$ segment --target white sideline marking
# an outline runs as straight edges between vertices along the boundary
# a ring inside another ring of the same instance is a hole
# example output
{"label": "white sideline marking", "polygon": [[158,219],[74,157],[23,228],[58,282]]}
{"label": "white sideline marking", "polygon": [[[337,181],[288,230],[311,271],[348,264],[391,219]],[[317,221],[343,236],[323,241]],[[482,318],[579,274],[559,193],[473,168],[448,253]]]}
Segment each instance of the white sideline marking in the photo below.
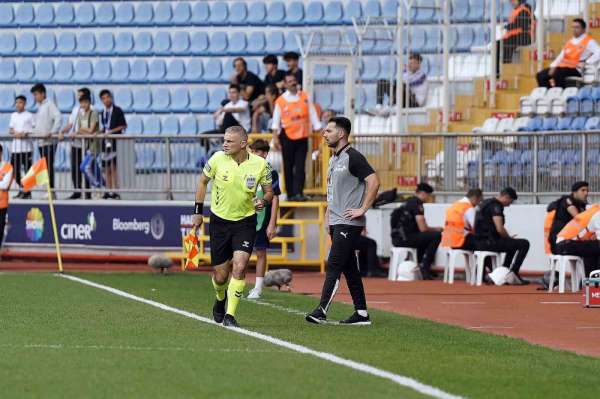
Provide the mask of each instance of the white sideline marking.
{"label": "white sideline marking", "polygon": [[[438,388],[424,384],[412,378],[393,373],[362,363],[340,357],[330,353],[317,351],[304,346],[260,333],[240,328],[235,328],[227,327],[233,332],[248,336],[303,354],[309,355],[368,374],[386,379],[408,388],[412,389],[418,392],[432,397],[442,399],[462,399],[461,396],[451,394],[443,391]],[[183,316],[208,324],[225,328],[208,318],[180,309],[165,304],[140,297],[112,287],[96,283],[88,280],[73,276],[62,274],[58,274],[57,276],[86,285],[109,292],[113,294]]]}
{"label": "white sideline marking", "polygon": [[571,301],[540,301],[540,304],[581,304],[581,302]]}
{"label": "white sideline marking", "polygon": [[481,329],[512,329],[515,327],[511,326],[495,326],[492,325],[488,326],[476,326],[468,327],[468,329],[476,330]]}
{"label": "white sideline marking", "polygon": [[244,298],[245,301],[252,303],[264,306],[273,308],[284,312],[296,315],[299,315],[303,317],[306,315],[306,312],[303,312],[296,309],[285,307],[281,305],[271,303],[256,299],[250,299]]}
{"label": "white sideline marking", "polygon": [[0,348],[19,349],[40,349],[73,350],[106,350],[129,351],[159,351],[200,352],[205,353],[212,352],[216,352],[220,353],[224,352],[229,353],[284,353],[284,351],[254,349],[246,348],[235,349],[219,348],[204,348],[200,349],[196,348],[180,347],[147,347],[125,346],[113,346],[91,345],[74,345],[52,344],[24,344],[20,345],[10,344],[0,344]]}
{"label": "white sideline marking", "polygon": [[477,305],[484,304],[487,302],[481,302],[475,301],[471,302],[465,301],[447,301],[445,302],[441,302],[441,304],[448,305]]}
{"label": "white sideline marking", "polygon": [[576,329],[581,330],[596,329],[600,329],[600,326],[579,326],[577,327],[576,328]]}

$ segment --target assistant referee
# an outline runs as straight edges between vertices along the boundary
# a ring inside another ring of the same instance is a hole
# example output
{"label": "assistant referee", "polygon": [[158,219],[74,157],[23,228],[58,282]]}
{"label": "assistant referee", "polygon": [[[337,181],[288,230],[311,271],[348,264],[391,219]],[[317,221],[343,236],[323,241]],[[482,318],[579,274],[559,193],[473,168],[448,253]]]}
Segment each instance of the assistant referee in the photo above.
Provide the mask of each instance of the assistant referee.
{"label": "assistant referee", "polygon": [[[235,312],[244,291],[246,268],[254,246],[256,231],[256,212],[261,210],[273,199],[271,169],[266,160],[247,151],[248,135],[244,128],[236,125],[225,130],[223,149],[212,156],[205,166],[200,178],[195,200],[193,223],[196,229],[202,224],[203,206],[208,183],[212,180],[209,233],[211,260],[213,267],[212,281],[216,294],[216,299],[213,308],[213,316],[215,321],[226,326],[239,327],[235,317]],[[263,198],[256,198],[256,192],[259,185],[263,191]]]}
{"label": "assistant referee", "polygon": [[332,243],[327,265],[327,270],[319,306],[305,318],[308,322],[322,324],[326,322],[326,314],[338,288],[341,274],[344,274],[355,308],[355,313],[340,324],[371,325],[367,309],[364,290],[355,252],[358,248],[358,241],[365,224],[365,213],[372,205],[376,197],[380,183],[376,173],[362,154],[350,146],[348,141],[351,130],[351,121],[344,117],[335,117],[330,119],[323,132],[323,136],[327,144],[334,152],[329,164],[327,183],[327,198],[328,206],[325,219],[328,224]]}

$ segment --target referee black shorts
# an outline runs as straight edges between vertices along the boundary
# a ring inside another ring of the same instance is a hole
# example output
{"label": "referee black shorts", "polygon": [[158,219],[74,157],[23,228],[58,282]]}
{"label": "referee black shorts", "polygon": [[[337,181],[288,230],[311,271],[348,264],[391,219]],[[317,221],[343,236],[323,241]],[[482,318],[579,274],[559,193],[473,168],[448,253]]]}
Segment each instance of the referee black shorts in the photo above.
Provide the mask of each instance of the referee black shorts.
{"label": "referee black shorts", "polygon": [[231,260],[235,251],[242,251],[250,254],[252,253],[256,235],[256,214],[238,221],[231,221],[220,218],[211,212],[210,217],[209,233],[210,243],[211,263],[214,267]]}

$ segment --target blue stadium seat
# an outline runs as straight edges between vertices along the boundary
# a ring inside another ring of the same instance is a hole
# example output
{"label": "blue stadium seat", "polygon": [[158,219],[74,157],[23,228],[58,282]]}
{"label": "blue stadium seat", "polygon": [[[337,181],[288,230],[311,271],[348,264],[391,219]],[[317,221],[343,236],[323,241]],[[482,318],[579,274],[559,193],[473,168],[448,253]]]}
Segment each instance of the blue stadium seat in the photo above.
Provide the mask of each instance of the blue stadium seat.
{"label": "blue stadium seat", "polygon": [[131,81],[139,83],[147,81],[148,69],[147,62],[142,59],[135,59],[131,65],[130,78]]}
{"label": "blue stadium seat", "polygon": [[16,7],[15,16],[14,21],[21,27],[28,27],[35,26],[35,22],[34,9],[32,5],[28,4],[22,4]]}
{"label": "blue stadium seat", "polygon": [[77,53],[80,55],[89,56],[95,54],[96,42],[94,33],[90,31],[83,31],[79,36],[77,43]]}
{"label": "blue stadium seat", "polygon": [[[175,173],[181,173],[185,171],[189,167],[190,161],[189,155],[190,155],[188,147],[186,145],[177,143],[170,147],[171,155],[171,162],[170,169]],[[177,131],[179,135],[179,125]]]}
{"label": "blue stadium seat", "polygon": [[267,35],[266,47],[265,52],[269,54],[279,54],[283,52],[285,44],[285,40],[282,31],[272,31]]}
{"label": "blue stadium seat", "polygon": [[209,42],[209,48],[208,50],[211,55],[226,55],[228,46],[227,35],[225,32],[215,32],[211,34]]}
{"label": "blue stadium seat", "polygon": [[261,73],[261,69],[259,63],[256,59],[247,59],[247,67],[248,71],[252,72],[258,76],[264,75],[262,74]]}
{"label": "blue stadium seat", "polygon": [[184,82],[185,74],[186,71],[184,61],[178,58],[174,58],[168,63],[167,71],[165,77],[165,81],[172,83],[180,83]]}
{"label": "blue stadium seat", "polygon": [[57,62],[55,75],[54,78],[55,82],[60,83],[67,83],[71,82],[74,71],[73,68],[73,64],[71,60],[66,60],[62,59]]}
{"label": "blue stadium seat", "polygon": [[246,49],[247,45],[246,34],[243,32],[239,31],[231,34],[228,41],[229,45],[228,46],[227,53],[230,55],[243,55],[247,54]]}
{"label": "blue stadium seat", "polygon": [[317,81],[321,82],[326,80],[329,73],[329,66],[321,64],[317,64],[314,66],[313,73],[313,78]]}
{"label": "blue stadium seat", "polygon": [[35,67],[34,62],[30,59],[21,59],[18,63],[16,69],[16,78],[19,83],[32,83],[35,79]]}
{"label": "blue stadium seat", "polygon": [[[341,87],[336,87],[335,89],[334,87],[332,94],[332,98],[331,109],[332,109],[337,112],[343,112],[344,110],[344,99],[345,101],[344,89]],[[370,107],[367,102],[366,106]]]}
{"label": "blue stadium seat", "polygon": [[87,27],[92,26],[95,22],[95,10],[93,4],[87,3],[80,3],[76,10],[75,16],[75,20],[76,24],[83,27]]}
{"label": "blue stadium seat", "polygon": [[580,99],[576,96],[567,99],[566,106],[566,113],[570,115],[573,115],[578,113],[579,112],[580,104]]}
{"label": "blue stadium seat", "polygon": [[482,46],[487,45],[490,41],[490,30],[487,26],[483,29],[479,28],[474,30],[475,34],[473,46]]}
{"label": "blue stadium seat", "polygon": [[0,82],[7,83],[13,83],[14,78],[16,73],[16,69],[14,61],[9,59],[5,60],[0,59]]}
{"label": "blue stadium seat", "polygon": [[251,33],[248,39],[248,44],[246,48],[246,53],[250,55],[261,55],[265,53],[266,40],[264,33],[259,31],[256,31]]}
{"label": "blue stadium seat", "polygon": [[171,52],[171,40],[170,35],[168,31],[160,31],[154,35],[153,44],[153,50],[155,55],[169,55]]}
{"label": "blue stadium seat", "polygon": [[100,26],[114,26],[115,22],[115,10],[112,4],[108,3],[103,3],[99,5],[96,15],[96,23]]}
{"label": "blue stadium seat", "polygon": [[134,50],[133,50],[136,55],[151,55],[153,52],[153,42],[152,33],[145,31],[137,33],[134,43]]}
{"label": "blue stadium seat", "polygon": [[427,41],[425,46],[422,51],[423,52],[432,53],[436,53],[441,51],[442,45],[442,33],[441,29],[437,27],[433,27],[426,31]]}
{"label": "blue stadium seat", "polygon": [[587,119],[587,120],[583,130],[589,131],[590,130],[596,130],[600,129],[600,117],[594,116]]}
{"label": "blue stadium seat", "polygon": [[346,24],[353,24],[353,18],[358,19],[362,18],[362,6],[360,1],[356,0],[350,0],[345,4],[344,8],[344,12],[342,21]]}
{"label": "blue stadium seat", "polygon": [[12,27],[14,23],[16,26],[16,21],[14,21],[15,16],[12,4],[6,4],[0,3],[0,27]]}
{"label": "blue stadium seat", "polygon": [[[127,116],[127,125],[126,134],[133,135],[141,135],[143,131],[143,125],[142,118],[138,115],[130,115],[132,116]],[[115,102],[116,104],[122,108],[121,104]]]}
{"label": "blue stadium seat", "polygon": [[451,5],[451,21],[454,23],[463,23],[468,22],[469,13],[470,9],[469,4],[469,0],[452,0]]}
{"label": "blue stadium seat", "polygon": [[184,116],[181,122],[181,134],[186,135],[196,135],[198,132],[198,122],[195,116],[193,115],[188,115]]}
{"label": "blue stadium seat", "polygon": [[376,39],[374,47],[372,50],[373,53],[378,54],[390,54],[392,51],[392,47],[396,44],[390,32],[386,31],[377,31],[375,35]]}
{"label": "blue stadium seat", "polygon": [[544,131],[552,131],[556,130],[558,121],[559,120],[555,117],[544,117],[542,120],[542,126],[541,130]]}
{"label": "blue stadium seat", "polygon": [[192,10],[191,19],[192,24],[196,26],[204,26],[209,25],[210,10],[209,7],[208,2],[200,1],[194,3]]}
{"label": "blue stadium seat", "polygon": [[92,80],[96,83],[107,83],[111,81],[111,76],[112,72],[110,60],[106,59],[100,59],[95,63]]}
{"label": "blue stadium seat", "polygon": [[571,125],[570,126],[570,130],[576,131],[580,131],[584,130],[587,121],[587,117],[583,116],[579,116],[579,117],[574,118]]}
{"label": "blue stadium seat", "polygon": [[303,18],[303,23],[313,26],[323,25],[324,11],[322,3],[323,2],[311,1],[306,8],[305,18]]}
{"label": "blue stadium seat", "polygon": [[209,99],[207,90],[204,88],[193,88],[190,92],[190,97],[189,110],[193,112],[205,112],[207,111]]}
{"label": "blue stadium seat", "polygon": [[415,27],[412,31],[412,35],[408,36],[411,47],[411,50],[416,51],[420,51],[422,52],[425,48],[427,44],[427,34],[425,29],[421,27]]}
{"label": "blue stadium seat", "polygon": [[56,42],[55,35],[50,32],[42,32],[39,36],[37,42],[37,52],[42,55],[53,55],[55,51],[56,47]]}
{"label": "blue stadium seat", "polygon": [[52,60],[47,58],[42,58],[38,63],[36,69],[36,79],[42,82],[52,82],[54,75],[54,64]]}
{"label": "blue stadium seat", "polygon": [[66,27],[67,26],[73,26],[75,23],[75,12],[72,4],[67,2],[68,3],[62,3],[57,6],[54,21],[55,25]]}
{"label": "blue stadium seat", "polygon": [[60,55],[67,56],[76,54],[76,48],[77,44],[75,34],[72,32],[63,32],[58,36],[57,45],[57,51]]}
{"label": "blue stadium seat", "polygon": [[166,62],[162,59],[154,59],[149,62],[148,69],[148,74],[147,79],[151,82],[160,83],[164,82],[166,74]]}
{"label": "blue stadium seat", "polygon": [[396,59],[392,57],[385,57],[380,61],[381,67],[379,74],[379,79],[384,79],[388,80],[396,78],[397,66]]}
{"label": "blue stadium seat", "polygon": [[41,27],[47,27],[54,26],[54,21],[55,17],[54,6],[46,3],[41,3],[38,7],[36,11],[36,24]]}
{"label": "blue stadium seat", "polygon": [[[14,111],[15,95],[14,90],[10,89],[2,89],[0,92],[0,112],[10,112]],[[6,130],[2,130],[0,134],[5,135],[8,129]]]}
{"label": "blue stadium seat", "polygon": [[173,11],[171,7],[170,2],[166,2],[162,1],[164,2],[159,2],[156,6],[154,14],[154,23],[159,26],[168,26],[172,24]]}
{"label": "blue stadium seat", "polygon": [[189,24],[191,19],[191,8],[189,2],[177,2],[173,10],[172,23],[177,26],[184,26]]}
{"label": "blue stadium seat", "polygon": [[377,57],[370,57],[370,59],[362,61],[361,70],[360,74],[361,80],[370,81],[375,81],[379,77],[380,73],[380,66],[379,61]]}
{"label": "blue stadium seat", "polygon": [[148,113],[151,111],[152,103],[152,94],[149,88],[142,87],[144,88],[138,88],[133,91],[133,109],[135,112]]}
{"label": "blue stadium seat", "polygon": [[73,81],[79,83],[88,83],[91,81],[93,73],[93,69],[92,65],[90,61],[84,59],[84,60],[80,59],[75,63],[74,68]]}
{"label": "blue stadium seat", "polygon": [[2,33],[0,36],[0,56],[13,56],[16,48],[16,36],[12,33]]}
{"label": "blue stadium seat", "polygon": [[191,42],[190,51],[192,55],[206,55],[209,45],[209,40],[207,32],[195,32],[191,38]]}
{"label": "blue stadium seat", "polygon": [[458,39],[453,51],[458,52],[468,52],[473,45],[475,38],[475,34],[472,28],[468,26],[463,26],[457,30],[457,39]]}
{"label": "blue stadium seat", "polygon": [[115,39],[112,32],[103,32],[99,34],[99,35],[96,41],[96,53],[99,55],[114,55],[115,45]]}
{"label": "blue stadium seat", "polygon": [[315,102],[320,105],[321,109],[325,110],[326,109],[330,108],[332,100],[332,94],[331,90],[323,88],[318,90],[315,93]]}
{"label": "blue stadium seat", "polygon": [[[123,112],[129,112],[133,111],[133,96],[132,91],[128,88],[120,88],[115,91],[114,96],[115,104],[122,108]],[[131,121],[129,116],[128,119],[128,130],[131,126]],[[129,132],[133,134],[130,130]]]}
{"label": "blue stadium seat", "polygon": [[328,81],[333,82],[343,82],[345,79],[345,69],[343,66],[339,65],[331,65],[329,69],[329,74],[327,78]]}
{"label": "blue stadium seat", "polygon": [[530,119],[526,126],[518,129],[518,131],[520,131],[533,132],[542,130],[542,118],[538,116],[535,117]]}
{"label": "blue stadium seat", "polygon": [[273,26],[280,26],[285,24],[285,16],[286,18],[284,2],[280,1],[272,1],[268,6],[266,16],[266,24]]}
{"label": "blue stadium seat", "polygon": [[[161,146],[153,149],[155,153],[155,158],[153,166],[152,171],[156,173],[156,172],[163,173],[167,168],[167,162],[166,147]],[[162,125],[161,130],[160,134],[162,134]],[[147,134],[153,134],[148,132]]]}
{"label": "blue stadium seat", "polygon": [[134,7],[132,2],[123,2],[118,4],[115,14],[115,23],[119,26],[130,26],[134,25],[135,12]]}
{"label": "blue stadium seat", "polygon": [[114,52],[118,55],[131,55],[133,51],[134,47],[134,40],[132,32],[123,31],[118,33],[115,39],[115,43]]}
{"label": "blue stadium seat", "polygon": [[133,24],[139,26],[149,26],[153,25],[154,19],[154,14],[153,5],[150,3],[142,2],[138,2],[137,6],[136,6],[134,15]]}
{"label": "blue stadium seat", "polygon": [[184,31],[178,31],[173,34],[172,46],[171,47],[171,52],[175,55],[183,56],[184,55],[190,55],[190,38],[188,33]]}
{"label": "blue stadium seat", "polygon": [[188,90],[186,87],[177,87],[173,92],[171,96],[170,108],[171,112],[184,112],[188,111],[190,102]]}
{"label": "blue stadium seat", "polygon": [[16,51],[19,55],[26,56],[36,55],[37,42],[35,33],[30,32],[23,32],[19,37],[17,41],[17,46]]}
{"label": "blue stadium seat", "polygon": [[[204,70],[202,60],[198,58],[191,58],[187,63],[185,69],[185,74],[184,78],[185,82],[194,83],[198,83],[203,81],[203,72]],[[220,69],[220,63],[218,63],[219,67]]]}
{"label": "blue stadium seat", "polygon": [[416,3],[416,8],[415,23],[424,24],[441,22],[439,19],[439,12],[436,12],[437,5],[435,0],[418,0]]}
{"label": "blue stadium seat", "polygon": [[336,0],[328,2],[325,8],[324,13],[323,22],[328,25],[339,25],[343,23],[344,10],[341,2]]}
{"label": "blue stadium seat", "polygon": [[234,67],[232,59],[223,59],[222,63],[221,82],[227,82],[231,80],[231,77],[234,73]]}
{"label": "blue stadium seat", "polygon": [[252,4],[253,5],[249,8],[246,22],[251,26],[262,26],[266,24],[266,12],[267,12],[265,3],[261,1],[257,1]]}
{"label": "blue stadium seat", "polygon": [[110,80],[115,83],[124,83],[129,80],[130,72],[130,65],[128,59],[118,59],[113,63],[112,68],[112,73],[110,77]]}
{"label": "blue stadium seat", "polygon": [[571,125],[573,121],[573,117],[566,116],[564,117],[559,118],[558,123],[556,130],[564,131],[569,130],[571,129]]}
{"label": "blue stadium seat", "polygon": [[299,26],[304,24],[304,4],[299,1],[292,1],[287,4],[287,8],[285,14],[285,19],[284,21],[286,25],[291,26]]}
{"label": "blue stadium seat", "polygon": [[298,31],[291,31],[286,34],[285,40],[284,51],[291,51],[298,52],[300,51],[298,43],[298,41],[296,38],[299,33]]}
{"label": "blue stadium seat", "polygon": [[[248,10],[245,2],[237,1],[232,3],[229,10],[229,17],[228,21],[230,25],[237,26],[243,26],[247,25]],[[250,5],[254,8],[255,3]]]}
{"label": "blue stadium seat", "polygon": [[161,134],[168,136],[175,136],[179,134],[180,130],[179,118],[177,116],[171,115],[164,118],[162,124]]}
{"label": "blue stadium seat", "polygon": [[150,115],[145,118],[143,125],[144,125],[144,129],[143,134],[146,135],[160,135],[162,131],[162,126],[161,121],[159,117],[155,115]]}
{"label": "blue stadium seat", "polygon": [[74,107],[76,99],[75,98],[75,92],[71,89],[62,89],[57,92],[56,104],[59,109],[62,113],[70,113]]}
{"label": "blue stadium seat", "polygon": [[207,108],[208,112],[214,112],[221,106],[221,102],[227,98],[227,94],[224,88],[220,87],[213,89],[210,93],[209,99],[208,106]]}
{"label": "blue stadium seat", "polygon": [[199,123],[198,130],[200,134],[206,132],[212,131],[215,129],[215,125],[214,118],[210,115],[201,115],[199,118]]}
{"label": "blue stadium seat", "polygon": [[170,106],[171,102],[169,89],[165,88],[158,88],[152,90],[152,104],[151,111],[159,113],[165,113],[170,112]]}
{"label": "blue stadium seat", "polygon": [[480,0],[470,0],[469,7],[468,22],[484,22],[486,4]]}
{"label": "blue stadium seat", "polygon": [[228,24],[228,20],[229,12],[227,3],[223,1],[213,1],[210,10],[210,14],[209,21],[211,25],[220,26]]}
{"label": "blue stadium seat", "polygon": [[[381,16],[386,17],[386,20],[391,23],[395,23],[397,19],[398,10],[399,4],[398,0],[386,0],[382,3],[381,10]],[[406,11],[406,7],[403,7]]]}
{"label": "blue stadium seat", "polygon": [[364,11],[364,15],[365,19],[366,17],[377,18],[381,16],[381,11],[380,2],[377,0],[368,0],[365,5]]}

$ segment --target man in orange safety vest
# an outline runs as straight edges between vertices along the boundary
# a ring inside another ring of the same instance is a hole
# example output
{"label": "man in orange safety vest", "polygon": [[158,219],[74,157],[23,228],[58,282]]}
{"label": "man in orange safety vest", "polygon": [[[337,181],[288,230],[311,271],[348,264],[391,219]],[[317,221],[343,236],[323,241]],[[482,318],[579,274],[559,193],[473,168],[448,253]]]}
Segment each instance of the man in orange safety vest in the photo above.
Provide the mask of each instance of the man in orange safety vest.
{"label": "man in orange safety vest", "polygon": [[598,269],[600,257],[600,242],[598,239],[600,232],[600,204],[594,204],[583,212],[578,214],[558,233],[556,241],[557,252],[562,255],[572,255],[582,257],[584,261],[585,269],[585,275],[588,276],[591,271]]}
{"label": "man in orange safety vest", "polygon": [[476,208],[482,200],[483,196],[481,189],[477,188],[468,191],[465,197],[451,205],[446,211],[446,216],[444,228],[442,234],[441,246],[445,248],[460,249],[475,251],[475,242],[473,237],[475,214]]}

